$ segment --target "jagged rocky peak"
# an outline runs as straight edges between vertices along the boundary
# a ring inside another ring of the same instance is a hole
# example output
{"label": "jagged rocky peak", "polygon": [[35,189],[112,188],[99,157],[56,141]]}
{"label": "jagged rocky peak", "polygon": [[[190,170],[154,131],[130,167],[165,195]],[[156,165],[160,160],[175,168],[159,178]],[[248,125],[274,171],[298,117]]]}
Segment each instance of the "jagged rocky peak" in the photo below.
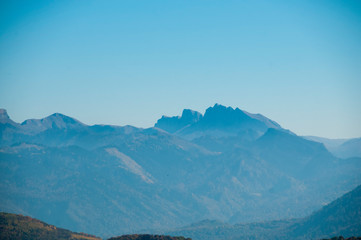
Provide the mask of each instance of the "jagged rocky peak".
{"label": "jagged rocky peak", "polygon": [[11,119],[9,117],[6,110],[4,109],[0,109],[0,123],[5,123],[9,120]]}
{"label": "jagged rocky peak", "polygon": [[269,128],[282,129],[280,125],[260,114],[252,114],[237,108],[227,107],[217,103],[212,107],[207,108],[204,115],[198,112],[188,109],[183,110],[183,112],[181,116],[170,117],[164,116],[156,122],[155,127],[162,129],[170,133],[175,133],[183,136],[191,134],[193,136],[198,136],[199,134],[194,135],[194,132],[207,131],[221,131],[236,134],[240,132],[249,131],[255,132],[257,136],[264,133]]}
{"label": "jagged rocky peak", "polygon": [[241,109],[237,107],[238,108],[227,107],[216,103],[213,107],[209,107],[206,111],[203,118],[204,122],[207,122],[207,125],[217,125],[235,126],[251,124],[263,125],[263,128],[267,129],[268,128],[282,129],[282,127],[276,122],[260,114],[256,114],[250,113]]}
{"label": "jagged rocky peak", "polygon": [[245,112],[241,110],[237,107],[238,108],[227,107],[217,103],[212,107],[209,107],[206,111],[204,115],[204,117],[213,117],[221,115],[225,117],[243,117],[243,118],[248,116]]}
{"label": "jagged rocky peak", "polygon": [[10,119],[10,118],[8,114],[6,109],[0,109],[0,124],[4,124],[17,125],[17,123],[16,123]]}
{"label": "jagged rocky peak", "polygon": [[196,111],[189,109],[184,109],[182,113],[181,119],[185,120],[183,121],[196,122],[198,121],[203,117],[202,114]]}
{"label": "jagged rocky peak", "polygon": [[155,127],[162,129],[170,133],[173,133],[189,125],[197,122],[201,120],[203,116],[202,115],[202,114],[196,111],[189,109],[184,109],[181,116],[176,116],[172,117],[164,116],[163,115],[161,119],[159,119],[155,125]]}
{"label": "jagged rocky peak", "polygon": [[203,120],[209,124],[213,124],[230,125],[238,124],[243,121],[251,119],[251,117],[246,114],[241,110],[238,108],[233,109],[232,107],[226,107],[222,105],[216,103],[213,107],[209,107],[205,112]]}

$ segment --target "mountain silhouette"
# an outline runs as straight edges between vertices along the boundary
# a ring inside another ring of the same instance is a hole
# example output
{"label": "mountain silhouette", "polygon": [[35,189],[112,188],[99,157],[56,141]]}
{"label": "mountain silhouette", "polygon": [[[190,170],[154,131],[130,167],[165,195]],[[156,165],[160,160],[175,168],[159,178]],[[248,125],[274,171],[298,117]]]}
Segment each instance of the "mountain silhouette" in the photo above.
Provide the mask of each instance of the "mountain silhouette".
{"label": "mountain silhouette", "polygon": [[156,122],[155,127],[162,129],[170,133],[173,133],[189,125],[197,122],[203,117],[201,113],[188,109],[184,109],[181,116],[171,117],[161,116],[163,117]]}
{"label": "mountain silhouette", "polygon": [[238,108],[226,107],[216,103],[213,107],[206,109],[204,116],[195,111],[189,110],[184,110],[181,117],[166,117],[164,116],[158,120],[155,126],[169,132],[188,139],[192,139],[207,135],[219,137],[226,136],[233,136],[239,134],[243,134],[246,132],[253,132],[257,138],[264,133],[269,128],[282,129],[280,125],[260,114],[253,114],[243,111]]}
{"label": "mountain silhouette", "polygon": [[38,133],[51,129],[72,129],[85,127],[86,125],[73,118],[67,116],[59,113],[55,113],[43,119],[33,119],[25,120],[21,125],[24,130],[24,131]]}

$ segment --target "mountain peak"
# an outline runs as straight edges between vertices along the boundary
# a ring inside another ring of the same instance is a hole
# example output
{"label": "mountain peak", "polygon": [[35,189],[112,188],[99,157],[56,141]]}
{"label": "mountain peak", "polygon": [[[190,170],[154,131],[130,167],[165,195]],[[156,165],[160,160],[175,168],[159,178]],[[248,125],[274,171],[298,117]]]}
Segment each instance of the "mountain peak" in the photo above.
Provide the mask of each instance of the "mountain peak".
{"label": "mountain peak", "polygon": [[[213,107],[208,107],[211,108],[227,108],[226,106],[223,105],[218,103],[215,103]],[[231,108],[233,107],[227,107],[230,108]]]}
{"label": "mountain peak", "polygon": [[253,138],[258,137],[267,131],[268,128],[282,129],[280,125],[264,116],[260,114],[252,114],[237,108],[229,107],[217,103],[211,107],[207,108],[204,115],[198,112],[188,109],[184,109],[181,116],[169,117],[164,116],[156,122],[155,127],[160,128],[170,133],[175,133],[180,136],[190,139],[205,135],[218,136],[231,136],[239,134],[251,134]]}
{"label": "mountain peak", "polygon": [[[212,107],[210,107],[206,109],[205,115],[212,113],[223,114],[233,114],[244,115],[248,115],[247,112],[244,111],[239,108],[238,107],[234,108],[230,106],[225,106],[217,103]],[[254,115],[256,114],[252,114],[250,115]]]}
{"label": "mountain peak", "polygon": [[47,117],[52,117],[67,118],[71,118],[63,114],[59,113],[54,113],[50,115]]}
{"label": "mountain peak", "polygon": [[0,109],[0,123],[4,123],[8,121],[9,120],[11,119],[9,117],[6,110],[4,109]]}
{"label": "mountain peak", "polygon": [[0,124],[7,124],[14,125],[18,124],[16,123],[10,119],[10,118],[6,110],[7,109],[0,109]]}
{"label": "mountain peak", "polygon": [[86,126],[86,125],[75,119],[60,113],[55,113],[47,117],[40,119],[29,119],[25,121],[21,124],[23,128],[32,132],[39,132],[44,131],[50,129],[60,129],[77,128],[81,127]]}
{"label": "mountain peak", "polygon": [[69,122],[78,123],[82,124],[82,123],[75,119],[66,115],[59,113],[55,113],[53,114],[52,114],[45,118],[43,119],[50,119],[54,121],[56,120],[60,120]]}
{"label": "mountain peak", "polygon": [[[227,107],[223,105],[217,103],[212,107],[210,107],[206,109],[206,113],[208,111],[220,111],[220,112],[224,111],[228,111],[230,112],[236,110],[234,109],[233,108],[229,106]],[[239,110],[238,107],[237,109]]]}
{"label": "mountain peak", "polygon": [[195,122],[199,120],[202,116],[202,114],[196,111],[189,109],[184,109],[182,113],[181,119],[187,120],[189,121],[193,121]]}
{"label": "mountain peak", "polygon": [[209,107],[206,111],[204,115],[203,121],[204,121],[206,125],[219,126],[229,127],[241,124],[243,122],[248,120],[252,120],[252,118],[247,115],[242,111],[238,108],[234,109],[231,107],[226,107],[222,105],[216,103],[213,107]]}
{"label": "mountain peak", "polygon": [[184,109],[181,116],[176,116],[172,117],[162,116],[163,117],[156,122],[155,127],[162,129],[170,133],[173,133],[193,123],[195,123],[199,121],[203,117],[202,114],[196,111],[189,109]]}

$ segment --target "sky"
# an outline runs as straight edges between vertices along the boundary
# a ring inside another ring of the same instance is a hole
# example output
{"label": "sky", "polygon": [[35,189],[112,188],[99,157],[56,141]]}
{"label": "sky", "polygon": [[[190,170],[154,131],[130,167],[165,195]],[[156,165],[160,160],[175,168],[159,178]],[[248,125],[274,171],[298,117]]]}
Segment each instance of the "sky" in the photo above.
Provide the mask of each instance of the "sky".
{"label": "sky", "polygon": [[361,1],[310,0],[240,1],[197,1],[178,0],[166,1],[129,0],[85,1],[19,1],[1,0],[0,5],[0,108],[5,108],[12,119],[18,123],[30,118],[42,118],[58,111],[88,124],[132,125],[138,127],[151,127],[163,115],[171,116],[180,115],[183,109],[192,109],[203,113],[209,107],[217,103],[227,106],[238,107],[249,112],[263,114],[299,135],[310,135],[331,138],[344,138],[361,137]]}

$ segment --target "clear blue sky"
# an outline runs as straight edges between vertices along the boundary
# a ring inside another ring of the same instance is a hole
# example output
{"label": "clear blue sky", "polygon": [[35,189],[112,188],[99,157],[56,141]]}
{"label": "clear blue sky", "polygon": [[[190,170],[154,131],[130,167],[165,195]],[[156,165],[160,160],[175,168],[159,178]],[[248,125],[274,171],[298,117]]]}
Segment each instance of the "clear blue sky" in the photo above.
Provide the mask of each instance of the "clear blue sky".
{"label": "clear blue sky", "polygon": [[361,1],[308,0],[296,1],[183,1],[179,0],[161,1],[135,0],[129,1],[11,1],[1,0],[0,5],[0,107],[7,109],[10,116],[17,122],[30,118],[40,118],[58,112],[74,117],[87,124],[97,123],[149,127],[163,115],[178,115],[186,107],[202,112],[215,103],[240,108],[253,113],[261,113],[300,135],[313,135],[332,138],[361,137]]}

